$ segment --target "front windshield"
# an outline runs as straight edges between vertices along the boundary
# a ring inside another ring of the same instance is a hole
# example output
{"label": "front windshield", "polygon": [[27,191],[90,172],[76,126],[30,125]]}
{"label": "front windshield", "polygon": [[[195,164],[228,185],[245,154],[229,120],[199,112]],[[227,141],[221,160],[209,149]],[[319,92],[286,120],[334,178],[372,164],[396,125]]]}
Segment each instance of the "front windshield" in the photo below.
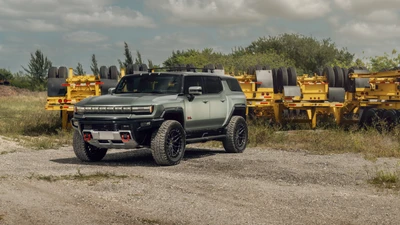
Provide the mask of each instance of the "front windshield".
{"label": "front windshield", "polygon": [[176,94],[181,93],[182,85],[182,76],[175,74],[164,74],[160,75],[156,74],[144,74],[142,75],[136,75],[123,77],[119,83],[116,89],[116,93],[159,93],[164,94],[162,93]]}

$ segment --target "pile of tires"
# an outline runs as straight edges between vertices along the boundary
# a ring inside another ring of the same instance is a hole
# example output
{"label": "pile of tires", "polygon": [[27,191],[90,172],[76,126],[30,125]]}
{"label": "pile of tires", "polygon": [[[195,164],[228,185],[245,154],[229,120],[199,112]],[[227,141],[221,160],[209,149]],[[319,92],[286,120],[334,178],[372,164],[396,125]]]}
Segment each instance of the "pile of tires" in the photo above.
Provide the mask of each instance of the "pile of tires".
{"label": "pile of tires", "polygon": [[[273,85],[274,93],[283,93],[284,86],[297,86],[297,73],[295,68],[293,67],[285,68],[287,67],[282,67],[278,68],[274,68],[272,69],[272,73]],[[257,77],[257,81],[264,83],[259,77]],[[263,84],[261,84],[260,87],[263,87]]]}
{"label": "pile of tires", "polygon": [[369,73],[369,71],[364,67],[352,67],[348,69],[346,68],[342,68],[338,66],[333,66],[335,67],[326,67],[323,69],[318,69],[314,72],[318,76],[323,76],[327,77],[328,85],[331,88],[337,87],[335,88],[344,88],[345,91],[354,93],[356,90],[356,88],[367,87],[369,86],[369,82],[368,78],[359,78],[353,79],[353,80],[349,78],[349,74],[354,72]]}
{"label": "pile of tires", "polygon": [[101,66],[100,69],[100,78],[103,83],[101,86],[101,94],[103,95],[108,94],[108,89],[110,88],[114,88],[117,86],[120,74],[117,67],[114,65],[113,65],[108,68],[106,67],[108,66]]}
{"label": "pile of tires", "polygon": [[63,66],[58,68],[57,67],[53,67],[49,68],[48,72],[47,91],[48,97],[52,97],[65,96],[66,92],[66,88],[61,85],[66,82],[66,78],[68,77],[68,69]]}
{"label": "pile of tires", "polygon": [[371,127],[381,132],[385,129],[388,131],[392,130],[393,128],[399,124],[400,120],[399,121],[400,115],[400,110],[390,109],[368,108],[370,109],[364,109],[364,110],[359,121],[362,128],[366,128]]}
{"label": "pile of tires", "polygon": [[133,74],[137,72],[147,72],[149,68],[148,67],[146,64],[129,64],[126,69],[126,74]]}

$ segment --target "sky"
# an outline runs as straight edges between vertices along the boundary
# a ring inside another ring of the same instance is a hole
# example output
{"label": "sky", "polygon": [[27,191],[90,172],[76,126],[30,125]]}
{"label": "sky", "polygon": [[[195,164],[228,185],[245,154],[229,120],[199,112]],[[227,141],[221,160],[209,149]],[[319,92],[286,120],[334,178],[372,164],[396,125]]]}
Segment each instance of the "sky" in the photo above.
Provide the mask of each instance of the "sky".
{"label": "sky", "polygon": [[16,73],[29,63],[30,55],[38,49],[56,66],[76,67],[79,61],[86,72],[90,73],[91,55],[95,54],[99,65],[118,65],[118,59],[124,60],[123,49],[125,41],[134,55],[137,50],[141,53],[143,60],[151,59],[155,64],[160,64],[170,56],[173,50],[213,48],[215,52],[230,53],[234,47],[245,47],[260,37],[275,36],[284,33],[295,33],[314,37],[319,40],[330,38],[339,48],[344,47],[361,58],[391,53],[394,48],[400,52],[400,0],[145,0],[0,0],[0,68],[6,68]]}

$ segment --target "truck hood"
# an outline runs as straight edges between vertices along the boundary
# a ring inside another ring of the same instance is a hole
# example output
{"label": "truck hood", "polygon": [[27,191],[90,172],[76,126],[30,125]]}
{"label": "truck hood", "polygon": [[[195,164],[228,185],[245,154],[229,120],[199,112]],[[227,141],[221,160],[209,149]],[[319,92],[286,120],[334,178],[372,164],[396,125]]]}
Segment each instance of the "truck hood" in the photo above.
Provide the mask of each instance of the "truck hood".
{"label": "truck hood", "polygon": [[98,96],[85,99],[76,104],[78,106],[129,106],[138,105],[136,106],[153,105],[162,102],[176,101],[178,94],[173,95],[169,94],[156,94],[140,93],[134,94],[128,93],[130,94],[117,94]]}

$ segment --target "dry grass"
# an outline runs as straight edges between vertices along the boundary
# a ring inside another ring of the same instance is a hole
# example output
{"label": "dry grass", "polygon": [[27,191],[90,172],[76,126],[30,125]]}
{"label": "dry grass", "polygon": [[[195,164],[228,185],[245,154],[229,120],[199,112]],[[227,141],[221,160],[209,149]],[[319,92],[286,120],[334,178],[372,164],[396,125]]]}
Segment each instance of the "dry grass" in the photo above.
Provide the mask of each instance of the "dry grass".
{"label": "dry grass", "polygon": [[392,132],[379,132],[373,128],[363,129],[346,129],[334,126],[328,126],[331,128],[312,130],[305,130],[301,129],[286,131],[279,127],[265,126],[256,122],[250,122],[249,127],[249,146],[253,147],[260,146],[291,151],[306,150],[312,153],[319,154],[344,153],[360,153],[369,159],[374,159],[380,157],[393,157],[400,158],[400,127],[396,127]]}
{"label": "dry grass", "polygon": [[45,110],[46,99],[47,97],[45,92],[30,92],[22,95],[4,97],[0,97],[0,135],[10,137],[14,140],[20,141],[23,145],[37,149],[44,149],[55,148],[71,144],[72,140],[72,132],[68,131],[62,131],[61,126],[60,111],[49,111]]}

